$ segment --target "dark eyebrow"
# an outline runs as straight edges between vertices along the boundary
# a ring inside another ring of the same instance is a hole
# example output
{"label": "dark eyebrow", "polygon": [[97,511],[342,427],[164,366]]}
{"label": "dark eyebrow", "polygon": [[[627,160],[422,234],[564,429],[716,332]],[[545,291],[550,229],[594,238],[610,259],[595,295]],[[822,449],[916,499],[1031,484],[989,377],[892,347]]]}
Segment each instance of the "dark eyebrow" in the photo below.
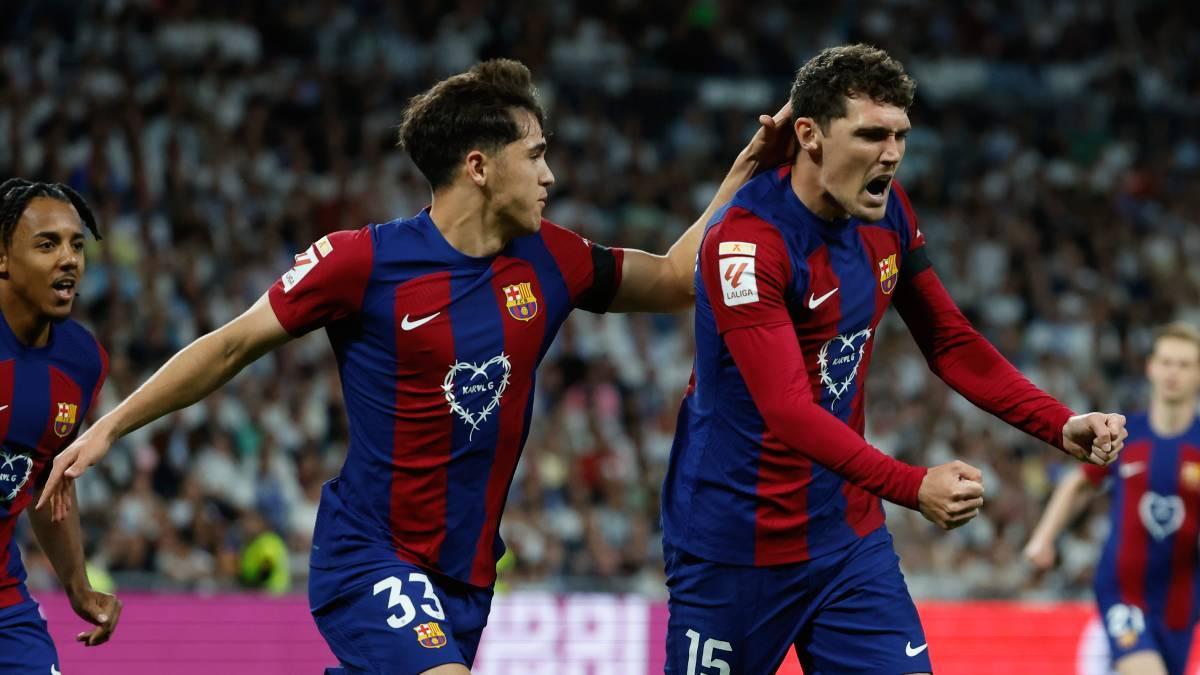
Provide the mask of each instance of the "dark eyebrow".
{"label": "dark eyebrow", "polygon": [[[894,129],[884,126],[871,126],[858,128],[854,131],[854,135],[868,137],[885,136],[891,133]],[[911,126],[894,130],[898,136],[906,134],[911,130]]]}
{"label": "dark eyebrow", "polygon": [[[62,238],[58,231],[50,230],[43,230],[35,233],[31,236],[35,239],[39,237],[56,241]],[[70,234],[70,239],[83,238],[85,233],[77,231]]]}
{"label": "dark eyebrow", "polygon": [[529,148],[530,153],[537,154],[545,151],[548,146],[547,140],[542,140]]}

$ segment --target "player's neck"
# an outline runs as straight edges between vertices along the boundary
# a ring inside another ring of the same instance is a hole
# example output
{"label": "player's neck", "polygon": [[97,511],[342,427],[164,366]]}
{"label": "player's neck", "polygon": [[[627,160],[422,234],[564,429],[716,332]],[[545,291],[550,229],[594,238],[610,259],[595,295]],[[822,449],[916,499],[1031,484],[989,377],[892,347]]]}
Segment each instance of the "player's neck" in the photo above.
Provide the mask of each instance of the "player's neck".
{"label": "player's neck", "polygon": [[479,191],[451,186],[434,194],[429,216],[448,244],[462,254],[473,257],[488,257],[498,254],[511,238],[497,218],[490,213]]}
{"label": "player's neck", "polygon": [[1193,399],[1172,403],[1160,400],[1153,400],[1149,412],[1149,419],[1151,428],[1158,436],[1170,438],[1181,435],[1191,427],[1195,419],[1197,402]]}
{"label": "player's neck", "polygon": [[805,152],[798,152],[796,157],[793,161],[790,179],[791,187],[797,197],[813,214],[822,219],[831,222],[842,220],[849,216],[846,212],[822,187],[820,183],[820,167],[812,161],[811,157]]}
{"label": "player's neck", "polygon": [[17,296],[9,284],[0,284],[0,313],[17,340],[27,347],[38,348],[48,344],[51,332],[51,320],[40,313]]}

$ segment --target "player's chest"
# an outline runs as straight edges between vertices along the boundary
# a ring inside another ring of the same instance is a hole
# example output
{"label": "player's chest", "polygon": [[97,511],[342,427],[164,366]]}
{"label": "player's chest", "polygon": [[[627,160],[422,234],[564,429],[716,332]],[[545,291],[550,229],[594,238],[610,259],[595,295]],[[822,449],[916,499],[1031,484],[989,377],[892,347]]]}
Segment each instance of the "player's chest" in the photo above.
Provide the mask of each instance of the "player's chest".
{"label": "player's chest", "polygon": [[85,401],[90,399],[91,392],[85,392],[79,382],[60,369],[45,362],[10,359],[0,360],[0,438],[4,439],[0,452],[0,501],[8,500],[24,488],[37,465],[49,460],[62,449],[81,423],[86,412]]}
{"label": "player's chest", "polygon": [[537,269],[525,261],[513,259],[482,270],[455,270],[425,275],[395,286],[383,301],[389,305],[374,313],[389,324],[396,348],[397,359],[403,366],[417,370],[453,368],[455,364],[488,372],[509,365],[534,363],[548,335],[552,335],[565,318],[569,305],[561,280]]}
{"label": "player's chest", "polygon": [[788,308],[799,334],[829,337],[844,334],[848,336],[865,331],[873,331],[889,305],[900,280],[901,257],[899,236],[894,232],[878,228],[861,228],[858,236],[820,246],[804,259],[803,273],[797,275],[788,299]]}
{"label": "player's chest", "polygon": [[1165,540],[1178,531],[1189,521],[1195,522],[1200,515],[1200,446],[1174,442],[1155,446],[1145,443],[1135,443],[1127,448],[1133,451],[1126,456],[1124,450],[1116,471],[1123,485],[1124,512],[1136,514],[1148,534],[1155,540]]}

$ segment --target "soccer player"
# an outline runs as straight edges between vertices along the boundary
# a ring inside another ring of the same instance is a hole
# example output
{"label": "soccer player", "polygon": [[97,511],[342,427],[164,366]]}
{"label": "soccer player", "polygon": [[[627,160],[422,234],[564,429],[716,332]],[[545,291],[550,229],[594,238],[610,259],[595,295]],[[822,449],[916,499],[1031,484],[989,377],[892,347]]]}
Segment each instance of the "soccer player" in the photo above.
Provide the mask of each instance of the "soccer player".
{"label": "soccer player", "polygon": [[1055,562],[1055,539],[1072,515],[1094,495],[1094,488],[1109,478],[1111,528],[1094,579],[1095,594],[1110,646],[1114,668],[1123,675],[1183,674],[1200,609],[1196,601],[1198,566],[1197,537],[1200,532],[1200,427],[1196,412],[1200,397],[1200,331],[1188,324],[1176,323],[1164,327],[1157,335],[1145,369],[1151,392],[1148,412],[1129,417],[1127,446],[1118,460],[1107,467],[1086,465],[1069,472],[1058,485],[1024,552],[1036,568],[1049,569]]}
{"label": "soccer player", "polygon": [[[433,187],[433,205],[414,217],[324,236],[296,258],[294,266],[242,316],[185,348],[56,459],[47,491],[99,460],[117,438],[167,413],[200,400],[266,351],[324,325],[339,367],[350,425],[350,448],[340,475],[323,487],[311,558],[310,604],[318,626],[346,672],[454,675],[469,672],[491,603],[496,564],[505,549],[497,528],[531,418],[535,370],[570,311],[674,311],[693,303],[692,273],[704,216],[663,256],[602,246],[541,218],[554,178],[545,161],[544,115],[527,69],[513,60],[494,60],[447,79],[411,100],[400,128],[400,142]],[[708,215],[762,164],[772,167],[789,141],[786,106],[774,118],[762,116],[762,126],[723,182]]]}
{"label": "soccer player", "polygon": [[[83,199],[66,185],[29,182],[14,178],[0,184],[0,375],[0,549],[0,673],[57,673],[57,653],[39,608],[24,586],[25,572],[14,535],[18,518],[47,476],[53,456],[72,441],[105,380],[108,362],[106,352],[85,328],[68,318],[84,271],[84,227],[98,237],[93,214]],[[66,518],[53,523],[50,512],[31,510],[29,514],[35,535],[69,597],[74,612],[97,627],[76,637],[90,647],[108,640],[120,618],[121,604],[114,596],[93,590],[86,576],[81,530],[77,509]],[[73,487],[61,497],[74,500]]]}
{"label": "soccer player", "polygon": [[909,200],[894,178],[903,156],[914,86],[900,64],[879,49],[858,45],[826,49],[799,69],[790,94],[798,152],[792,164],[754,177],[717,214],[703,236],[696,276],[696,355],[693,381],[681,409],[663,492],[664,543],[670,607],[666,670],[673,675],[772,674],[793,643],[806,673],[909,673],[931,671],[927,643],[884,522],[880,498],[916,510],[944,529],[962,525],[976,515],[984,494],[979,471],[959,461],[925,470],[891,458],[864,441],[864,388],[876,326],[893,301],[935,373],[980,408],[1078,458],[1105,463],[1120,449],[1123,418],[1096,413],[1079,417],[1031,384],[968,324],[932,270]]}

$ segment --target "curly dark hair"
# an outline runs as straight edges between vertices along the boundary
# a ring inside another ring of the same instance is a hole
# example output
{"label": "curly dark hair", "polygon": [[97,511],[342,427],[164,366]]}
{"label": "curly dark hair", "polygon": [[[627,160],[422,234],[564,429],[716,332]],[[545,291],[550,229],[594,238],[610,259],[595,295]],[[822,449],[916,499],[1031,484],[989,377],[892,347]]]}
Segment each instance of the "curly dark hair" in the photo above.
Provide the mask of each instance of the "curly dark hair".
{"label": "curly dark hair", "polygon": [[513,114],[514,109],[528,110],[544,126],[545,116],[528,68],[516,60],[494,59],[477,64],[468,71],[448,78],[410,100],[399,129],[399,146],[407,152],[435,191],[451,182],[458,166],[468,152],[475,149],[491,152],[522,138],[524,134]]}
{"label": "curly dark hair", "polygon": [[47,197],[73,205],[85,226],[97,240],[101,239],[93,212],[82,196],[67,185],[60,183],[46,183],[29,181],[19,178],[11,178],[0,184],[0,237],[5,247],[11,245],[16,226],[30,201],[37,197]]}
{"label": "curly dark hair", "polygon": [[901,63],[882,50],[865,44],[854,44],[827,48],[808,61],[798,70],[790,92],[793,118],[810,117],[826,132],[830,121],[847,115],[846,99],[865,95],[877,103],[894,105],[905,110],[909,109],[913,103],[916,83],[905,71]]}

